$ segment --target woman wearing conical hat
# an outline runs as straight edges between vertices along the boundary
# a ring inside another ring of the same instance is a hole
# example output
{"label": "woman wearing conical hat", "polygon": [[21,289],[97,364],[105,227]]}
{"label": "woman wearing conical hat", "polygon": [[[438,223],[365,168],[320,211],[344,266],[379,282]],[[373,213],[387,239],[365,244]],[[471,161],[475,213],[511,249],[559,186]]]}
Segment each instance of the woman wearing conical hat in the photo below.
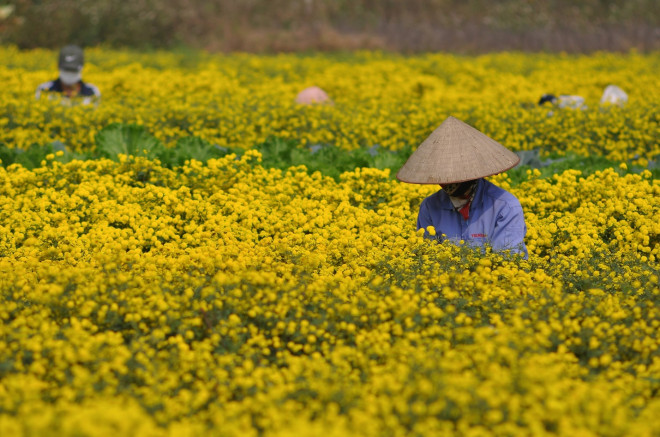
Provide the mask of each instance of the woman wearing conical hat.
{"label": "woman wearing conical hat", "polygon": [[521,158],[500,144],[462,121],[450,116],[415,151],[397,174],[397,179],[403,182],[421,184],[439,184],[442,189],[422,201],[417,222],[417,229],[433,227],[438,235],[444,235],[448,240],[456,242],[462,240],[473,246],[482,246],[488,244],[496,251],[508,251],[521,254],[527,259],[527,251],[524,241],[526,229],[522,207],[515,196],[487,181],[483,178],[500,173],[516,166]]}

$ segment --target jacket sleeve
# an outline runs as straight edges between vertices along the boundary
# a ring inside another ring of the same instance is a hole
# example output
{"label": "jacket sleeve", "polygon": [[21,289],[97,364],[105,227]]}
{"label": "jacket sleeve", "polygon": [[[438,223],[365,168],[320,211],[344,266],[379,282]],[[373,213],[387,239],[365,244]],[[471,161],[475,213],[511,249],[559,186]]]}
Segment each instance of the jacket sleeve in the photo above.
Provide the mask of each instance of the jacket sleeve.
{"label": "jacket sleeve", "polygon": [[508,204],[503,207],[497,216],[493,234],[490,240],[493,250],[498,251],[503,251],[508,250],[514,254],[522,254],[525,260],[528,258],[528,252],[524,242],[524,238],[526,234],[526,225],[522,208],[516,200],[516,204]]}
{"label": "jacket sleeve", "polygon": [[36,90],[35,93],[35,100],[39,100],[43,91],[46,91],[50,89],[53,83],[52,81],[48,81],[50,82],[45,82],[39,85]]}
{"label": "jacket sleeve", "polygon": [[[428,203],[426,199],[421,203],[417,221],[417,230],[424,228],[425,230],[429,226],[433,224],[432,221],[429,209],[428,208]],[[429,232],[425,231],[425,237],[429,237],[428,233]]]}

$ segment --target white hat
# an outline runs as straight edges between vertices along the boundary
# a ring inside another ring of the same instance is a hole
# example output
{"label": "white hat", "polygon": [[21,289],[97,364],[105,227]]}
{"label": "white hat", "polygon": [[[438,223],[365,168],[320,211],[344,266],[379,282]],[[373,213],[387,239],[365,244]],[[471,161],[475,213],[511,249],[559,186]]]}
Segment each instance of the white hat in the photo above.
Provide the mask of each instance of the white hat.
{"label": "white hat", "polygon": [[409,158],[399,171],[396,176],[399,181],[419,184],[444,184],[455,183],[482,178],[503,172],[516,166],[520,160],[518,156],[497,142],[471,126],[453,117],[449,116],[417,149]]}
{"label": "white hat", "polygon": [[608,85],[605,89],[601,98],[600,103],[602,105],[609,103],[615,105],[621,105],[625,104],[628,100],[628,94],[619,87],[615,85]]}

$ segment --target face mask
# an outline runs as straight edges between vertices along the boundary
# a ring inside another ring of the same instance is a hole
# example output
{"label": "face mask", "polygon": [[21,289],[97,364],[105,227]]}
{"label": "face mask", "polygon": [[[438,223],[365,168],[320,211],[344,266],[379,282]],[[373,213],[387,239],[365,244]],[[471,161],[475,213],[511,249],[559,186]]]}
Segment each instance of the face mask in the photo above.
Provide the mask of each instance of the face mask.
{"label": "face mask", "polygon": [[64,85],[70,86],[75,84],[80,81],[82,76],[80,71],[75,71],[60,70],[59,75],[60,79]]}
{"label": "face mask", "polygon": [[450,196],[459,198],[469,196],[474,188],[476,187],[478,180],[472,180],[459,183],[449,184],[441,184],[442,189]]}

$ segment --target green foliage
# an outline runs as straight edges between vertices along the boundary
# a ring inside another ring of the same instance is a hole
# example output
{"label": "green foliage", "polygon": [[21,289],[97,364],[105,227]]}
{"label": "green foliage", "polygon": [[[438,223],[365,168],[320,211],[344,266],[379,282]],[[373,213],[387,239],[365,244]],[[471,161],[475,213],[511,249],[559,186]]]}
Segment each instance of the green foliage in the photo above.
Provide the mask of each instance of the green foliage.
{"label": "green foliage", "polygon": [[68,162],[74,159],[85,159],[85,157],[65,150],[64,145],[58,142],[42,145],[34,144],[26,149],[14,148],[10,148],[0,142],[0,159],[1,163],[4,167],[14,164],[19,164],[29,169],[33,169],[41,166],[43,162],[49,154],[53,154],[58,151],[64,152],[55,158],[59,162]]}
{"label": "green foliage", "polygon": [[230,149],[213,145],[207,141],[201,138],[193,136],[179,138],[174,148],[164,149],[159,153],[159,158],[164,165],[171,168],[183,165],[188,160],[196,160],[204,163],[210,159],[224,156],[232,152]]}
{"label": "green foliage", "polygon": [[156,158],[162,153],[164,148],[161,142],[149,133],[145,127],[140,125],[129,124],[113,123],[102,129],[96,136],[97,152],[99,156],[117,160],[120,154],[136,156],[143,156],[152,159]]}
{"label": "green foliage", "polygon": [[[599,155],[583,156],[570,152],[564,155],[553,154],[544,160],[543,159],[540,166],[520,165],[506,172],[511,180],[511,185],[516,186],[527,179],[527,171],[534,168],[538,168],[541,173],[540,178],[545,178],[553,176],[555,174],[560,174],[569,169],[581,170],[583,177],[591,175],[597,171],[601,171],[607,168],[618,168],[620,163],[612,161]],[[654,178],[656,179],[660,178],[660,168],[649,168]],[[629,171],[639,173],[645,169],[641,167],[629,165]]]}
{"label": "green foliage", "polygon": [[[158,159],[164,167],[178,168],[190,159],[205,163],[210,159],[222,157],[231,153],[241,156],[246,150],[216,146],[199,137],[191,136],[180,138],[172,148],[167,148],[142,125],[114,123],[107,126],[96,135],[96,151],[85,155],[75,154],[67,150],[64,144],[57,142],[41,145],[35,144],[24,150],[0,144],[0,159],[3,165],[20,164],[30,169],[40,166],[48,154],[62,151],[55,159],[60,162],[67,162],[76,159],[108,158],[117,161],[120,154]],[[412,147],[407,146],[397,151],[389,151],[376,145],[347,151],[330,144],[318,144],[307,147],[301,146],[297,140],[270,137],[264,142],[253,147],[262,154],[261,166],[285,170],[290,167],[304,165],[310,174],[318,171],[339,181],[341,173],[360,168],[390,169],[392,178],[413,152]],[[609,168],[619,168],[619,163],[597,155],[585,157],[572,153],[554,154],[544,159],[530,161],[530,165],[520,165],[506,172],[513,186],[527,180],[527,171],[537,167],[541,173],[539,178],[546,178],[569,169],[581,170],[585,177],[597,171]],[[660,167],[648,166],[653,178],[660,179]],[[640,173],[644,168],[628,164],[628,172]]]}
{"label": "green foliage", "polygon": [[254,148],[262,154],[262,166],[284,169],[292,166],[305,165],[310,173],[318,171],[337,180],[343,172],[365,167],[384,169],[389,168],[395,171],[403,164],[411,152],[411,148],[409,147],[397,152],[390,151],[374,146],[370,148],[362,148],[350,151],[346,151],[329,144],[319,144],[304,148],[299,145],[297,141],[272,137]]}

